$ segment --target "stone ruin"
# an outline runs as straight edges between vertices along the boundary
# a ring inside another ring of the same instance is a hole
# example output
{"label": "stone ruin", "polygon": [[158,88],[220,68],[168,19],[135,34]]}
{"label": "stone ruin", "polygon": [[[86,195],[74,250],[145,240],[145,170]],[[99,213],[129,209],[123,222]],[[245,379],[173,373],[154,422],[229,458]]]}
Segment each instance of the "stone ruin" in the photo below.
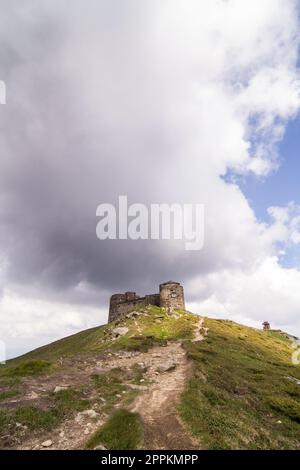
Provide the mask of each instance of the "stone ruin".
{"label": "stone ruin", "polygon": [[112,322],[121,315],[128,313],[139,307],[143,306],[152,305],[165,308],[169,311],[173,311],[175,309],[185,309],[184,294],[183,287],[177,282],[169,281],[159,285],[159,293],[155,294],[150,294],[140,297],[134,292],[127,292],[123,294],[115,294],[111,296],[110,301],[108,322]]}

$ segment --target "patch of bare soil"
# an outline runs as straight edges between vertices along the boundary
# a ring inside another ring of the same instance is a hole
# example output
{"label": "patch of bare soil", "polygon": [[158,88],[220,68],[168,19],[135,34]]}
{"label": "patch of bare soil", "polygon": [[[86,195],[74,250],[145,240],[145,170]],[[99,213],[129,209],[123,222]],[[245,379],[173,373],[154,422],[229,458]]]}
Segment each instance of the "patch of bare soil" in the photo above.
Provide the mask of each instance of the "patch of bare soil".
{"label": "patch of bare soil", "polygon": [[[162,352],[162,356],[158,357],[156,352],[152,351],[149,355],[150,362],[148,376],[155,381],[149,386],[148,390],[139,395],[132,407],[131,410],[137,412],[141,415],[144,426],[144,444],[146,449],[151,449],[156,450],[163,449],[172,450],[179,449],[184,450],[195,449],[199,449],[199,445],[195,439],[190,435],[178,416],[176,408],[181,394],[184,390],[190,371],[190,365],[187,360],[185,352],[179,342],[169,344]],[[174,369],[156,375],[156,370],[165,359],[177,365]]]}

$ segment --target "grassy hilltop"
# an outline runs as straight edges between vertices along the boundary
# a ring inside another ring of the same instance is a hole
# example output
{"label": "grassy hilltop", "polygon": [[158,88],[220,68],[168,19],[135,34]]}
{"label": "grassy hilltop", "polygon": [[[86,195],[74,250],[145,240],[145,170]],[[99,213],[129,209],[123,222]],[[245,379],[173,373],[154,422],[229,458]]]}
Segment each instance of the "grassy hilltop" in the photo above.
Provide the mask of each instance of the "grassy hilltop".
{"label": "grassy hilltop", "polygon": [[[145,395],[145,408],[152,387],[164,387],[163,377],[183,380],[179,372],[186,366],[186,371],[183,391],[176,402],[174,396],[174,411],[183,423],[184,429],[179,440],[183,446],[187,442],[204,449],[300,449],[300,368],[291,363],[292,346],[289,336],[280,332],[263,332],[228,321],[204,318],[203,326],[209,331],[202,341],[193,342],[199,320],[198,316],[181,310],[170,316],[165,310],[150,306],[108,325],[84,331],[33,351],[0,367],[0,448],[38,448],[40,435],[58,448],[94,448],[99,445],[109,449],[144,448],[154,442],[142,416],[136,410],[135,403],[142,403]],[[183,351],[180,365],[165,373],[158,372],[157,364],[166,360],[165,354],[177,354],[176,343]],[[113,333],[115,327],[127,329],[119,337]],[[168,422],[162,419],[159,423],[163,435]],[[183,432],[191,437],[186,441],[182,436]],[[74,437],[68,442],[68,433]],[[173,390],[166,390],[171,396]]]}

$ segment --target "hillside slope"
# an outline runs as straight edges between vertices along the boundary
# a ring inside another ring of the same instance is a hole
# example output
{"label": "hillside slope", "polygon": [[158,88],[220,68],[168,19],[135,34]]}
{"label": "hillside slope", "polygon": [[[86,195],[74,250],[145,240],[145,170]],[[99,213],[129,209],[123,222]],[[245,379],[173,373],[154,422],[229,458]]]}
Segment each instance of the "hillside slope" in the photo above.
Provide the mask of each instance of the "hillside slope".
{"label": "hillside slope", "polygon": [[90,329],[38,349],[12,361],[0,368],[0,447],[24,449],[73,449],[84,448],[133,449],[137,448],[172,449],[180,448],[189,449],[269,449],[300,449],[300,368],[291,363],[292,348],[289,336],[279,332],[263,332],[227,321],[207,319],[182,311],[169,315],[165,310],[155,307],[147,307],[131,313],[118,321],[102,327]]}

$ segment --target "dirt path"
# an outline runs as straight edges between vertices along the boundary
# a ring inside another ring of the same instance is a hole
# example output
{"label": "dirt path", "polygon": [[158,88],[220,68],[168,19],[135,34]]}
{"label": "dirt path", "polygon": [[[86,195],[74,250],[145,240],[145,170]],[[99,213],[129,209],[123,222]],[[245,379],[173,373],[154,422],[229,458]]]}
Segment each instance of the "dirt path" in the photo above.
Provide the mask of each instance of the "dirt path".
{"label": "dirt path", "polygon": [[[147,352],[130,355],[124,352],[112,355],[101,361],[87,367],[88,370],[81,371],[81,376],[76,379],[81,379],[92,372],[98,371],[105,372],[115,367],[128,368],[137,363],[145,367],[144,382],[136,386],[140,393],[129,410],[140,413],[144,424],[145,442],[145,449],[196,449],[200,447],[189,434],[185,427],[178,417],[176,408],[182,392],[184,391],[190,370],[190,366],[180,342],[172,343],[164,347],[154,347]],[[91,434],[104,424],[105,420],[99,414],[98,419],[91,419],[87,416],[78,421],[74,419],[66,420],[62,425],[48,433],[43,433],[38,437],[27,439],[18,449],[42,449],[41,443],[48,440],[52,441],[51,449],[76,449],[84,448],[87,440]],[[167,362],[174,362],[175,368],[165,372],[158,372],[158,369]],[[122,401],[116,407],[122,407]]]}
{"label": "dirt path", "polygon": [[[192,449],[199,449],[199,445],[189,434],[178,416],[176,408],[178,404],[181,394],[184,390],[190,369],[190,365],[187,360],[185,352],[179,342],[168,345],[164,350],[164,360],[167,359],[176,363],[175,369],[159,374],[155,382],[150,386],[148,390],[140,395],[135,402],[131,410],[137,412],[141,415],[144,424],[145,448],[155,450],[162,449],[166,449],[170,450],[179,449],[187,450]],[[157,364],[153,360],[149,372],[150,376]]]}
{"label": "dirt path", "polygon": [[[191,372],[191,364],[187,359],[185,351],[180,342],[170,342],[166,347],[155,347],[144,353],[139,352],[135,353],[121,352],[108,355],[104,358],[93,358],[81,364],[83,368],[70,364],[70,374],[52,376],[47,380],[40,382],[33,379],[28,380],[29,389],[39,393],[51,389],[56,385],[64,385],[87,381],[91,373],[103,373],[117,367],[126,369],[137,363],[146,370],[140,385],[133,386],[140,393],[129,409],[140,414],[144,425],[144,448],[156,450],[162,449],[173,450],[179,449],[186,450],[199,449],[199,444],[190,434],[185,425],[180,419],[177,412],[177,407]],[[52,431],[33,438],[28,438],[18,449],[42,449],[41,443],[49,438],[52,442],[51,449],[77,449],[84,448],[86,442],[90,435],[104,423],[106,419],[100,412],[93,420],[88,415],[79,420],[75,418],[66,421],[59,427]],[[203,325],[203,319],[200,318],[195,330],[195,336],[193,341],[203,341],[207,333],[207,329]],[[159,370],[167,364],[172,365],[165,371]],[[123,406],[121,400],[114,408],[119,408]]]}
{"label": "dirt path", "polygon": [[195,332],[195,336],[193,340],[193,342],[199,342],[204,340],[208,333],[208,328],[205,328],[204,325],[204,318],[200,318],[196,327]]}

